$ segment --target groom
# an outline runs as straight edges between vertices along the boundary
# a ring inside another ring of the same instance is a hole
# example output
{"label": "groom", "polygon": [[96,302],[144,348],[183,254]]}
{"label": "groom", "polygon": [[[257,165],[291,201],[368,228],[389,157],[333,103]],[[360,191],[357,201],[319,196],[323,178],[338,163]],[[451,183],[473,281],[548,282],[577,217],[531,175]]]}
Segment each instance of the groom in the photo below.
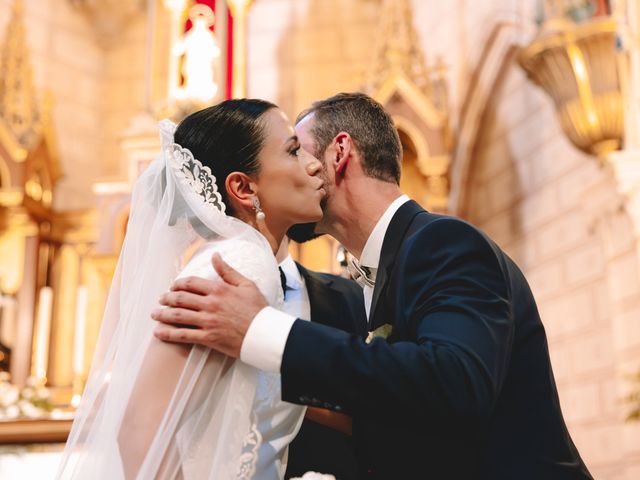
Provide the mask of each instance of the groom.
{"label": "groom", "polygon": [[[353,417],[353,437],[362,477],[380,479],[587,479],[591,477],[570,438],[561,413],[543,327],[532,295],[520,270],[484,233],[458,219],[428,213],[399,192],[401,145],[391,118],[377,102],[363,94],[340,94],[314,104],[299,117],[296,130],[303,147],[325,163],[327,201],[324,217],[315,230],[333,235],[360,261],[353,268],[363,288],[370,333],[369,341],[316,322],[306,322],[268,307],[256,287],[214,255],[213,264],[225,282],[208,282],[205,294],[193,288],[194,279],[179,280],[161,302],[169,307],[153,313],[159,323],[156,334],[162,340],[204,344],[262,369],[282,373],[282,399],[349,414]],[[190,308],[175,308],[175,289],[189,299]],[[195,328],[179,328],[185,323]]]}

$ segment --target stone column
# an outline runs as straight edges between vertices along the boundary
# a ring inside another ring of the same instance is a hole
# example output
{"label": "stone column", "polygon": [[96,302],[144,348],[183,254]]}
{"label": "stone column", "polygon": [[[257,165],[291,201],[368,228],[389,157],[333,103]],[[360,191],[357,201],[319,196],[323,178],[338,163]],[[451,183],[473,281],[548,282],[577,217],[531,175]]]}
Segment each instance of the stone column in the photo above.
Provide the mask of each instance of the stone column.
{"label": "stone column", "polygon": [[233,18],[233,54],[232,65],[233,69],[232,92],[232,98],[241,98],[246,97],[246,79],[247,75],[246,71],[247,59],[247,16],[253,0],[228,0],[228,5],[231,11]]}

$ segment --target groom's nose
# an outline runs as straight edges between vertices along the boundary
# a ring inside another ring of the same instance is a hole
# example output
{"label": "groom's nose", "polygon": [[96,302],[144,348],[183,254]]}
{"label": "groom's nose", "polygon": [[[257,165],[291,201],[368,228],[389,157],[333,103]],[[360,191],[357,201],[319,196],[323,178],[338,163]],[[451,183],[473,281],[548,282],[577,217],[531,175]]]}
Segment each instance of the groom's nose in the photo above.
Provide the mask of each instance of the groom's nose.
{"label": "groom's nose", "polygon": [[311,155],[308,155],[308,160],[306,164],[306,170],[307,174],[311,176],[315,176],[319,174],[322,170],[322,163],[318,159]]}

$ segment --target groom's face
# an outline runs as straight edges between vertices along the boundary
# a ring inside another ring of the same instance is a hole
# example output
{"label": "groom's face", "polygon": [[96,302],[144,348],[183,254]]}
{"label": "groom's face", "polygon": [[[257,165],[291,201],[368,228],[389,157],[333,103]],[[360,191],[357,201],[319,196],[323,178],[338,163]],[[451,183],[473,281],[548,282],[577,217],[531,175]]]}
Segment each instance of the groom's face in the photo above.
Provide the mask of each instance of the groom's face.
{"label": "groom's face", "polygon": [[[295,131],[302,148],[320,161],[322,165],[322,171],[318,174],[324,182],[324,188],[326,195],[321,204],[325,216],[327,212],[327,205],[330,200],[333,190],[334,183],[332,178],[328,169],[327,158],[326,151],[323,155],[318,150],[316,141],[312,131],[315,121],[313,113],[303,118],[295,127]],[[299,243],[302,243],[322,235],[322,219],[317,223],[296,225],[289,230],[288,235],[291,239]]]}

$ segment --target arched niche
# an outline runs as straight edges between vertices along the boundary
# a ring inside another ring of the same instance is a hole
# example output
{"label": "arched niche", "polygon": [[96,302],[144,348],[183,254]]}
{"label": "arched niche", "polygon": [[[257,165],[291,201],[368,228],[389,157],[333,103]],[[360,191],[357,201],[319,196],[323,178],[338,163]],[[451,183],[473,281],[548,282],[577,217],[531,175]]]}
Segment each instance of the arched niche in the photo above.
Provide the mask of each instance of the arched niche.
{"label": "arched niche", "polygon": [[420,170],[418,159],[420,155],[415,139],[396,123],[403,150],[402,169],[402,173],[400,185],[402,191],[423,206],[425,205],[426,182],[426,178]]}
{"label": "arched niche", "polygon": [[447,178],[450,161],[449,153],[450,147],[447,115],[435,106],[432,100],[428,97],[409,79],[403,73],[394,73],[389,76],[374,95],[375,99],[384,106],[385,110],[390,113],[398,131],[405,150],[403,161],[403,177],[401,183],[407,194],[419,202],[425,208],[432,211],[447,212],[448,185]]}
{"label": "arched niche", "polygon": [[449,175],[450,186],[449,195],[449,212],[453,215],[461,215],[466,201],[468,178],[470,173],[474,150],[481,132],[481,128],[488,104],[498,84],[501,80],[504,71],[508,66],[517,48],[524,43],[526,33],[521,26],[514,21],[505,20],[497,23],[487,40],[463,103]]}

